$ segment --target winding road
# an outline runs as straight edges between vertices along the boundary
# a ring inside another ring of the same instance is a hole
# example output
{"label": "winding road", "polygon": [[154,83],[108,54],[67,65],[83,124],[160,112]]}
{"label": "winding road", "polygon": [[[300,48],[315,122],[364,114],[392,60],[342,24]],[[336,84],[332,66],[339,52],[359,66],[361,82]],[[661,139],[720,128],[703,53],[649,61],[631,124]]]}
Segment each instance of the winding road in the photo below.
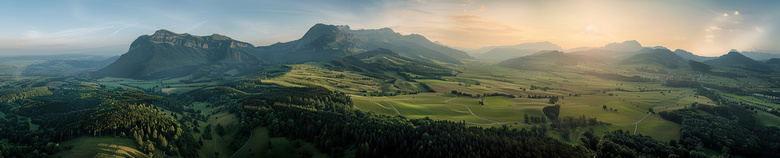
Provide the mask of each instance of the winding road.
{"label": "winding road", "polygon": [[250,136],[246,143],[232,155],[231,156],[230,158],[232,158],[240,151],[250,142],[254,132],[253,133],[250,129]]}

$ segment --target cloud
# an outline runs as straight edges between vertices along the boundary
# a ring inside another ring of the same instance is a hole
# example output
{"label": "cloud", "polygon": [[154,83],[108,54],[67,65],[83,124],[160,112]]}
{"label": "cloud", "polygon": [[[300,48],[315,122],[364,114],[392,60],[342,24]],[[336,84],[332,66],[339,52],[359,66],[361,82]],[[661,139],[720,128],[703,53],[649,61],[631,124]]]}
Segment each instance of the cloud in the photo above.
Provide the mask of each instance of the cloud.
{"label": "cloud", "polygon": [[719,31],[724,29],[723,28],[716,26],[711,26],[707,28],[704,30],[707,32]]}
{"label": "cloud", "polygon": [[705,36],[705,41],[708,42],[712,42],[715,37],[714,35],[710,34]]}
{"label": "cloud", "polygon": [[724,13],[724,14],[721,15],[723,16],[729,16],[729,14],[728,13]]}
{"label": "cloud", "polygon": [[738,11],[736,11],[732,14],[736,15],[740,15],[740,12]]}
{"label": "cloud", "polygon": [[473,1],[471,0],[467,0],[466,3],[463,3],[459,5],[461,6],[469,6],[473,4]]}
{"label": "cloud", "polygon": [[35,30],[30,30],[23,34],[22,38],[25,39],[66,39],[81,38],[94,36],[94,33],[110,28],[109,26],[96,26],[92,27],[88,27],[71,29],[48,33],[42,32]]}

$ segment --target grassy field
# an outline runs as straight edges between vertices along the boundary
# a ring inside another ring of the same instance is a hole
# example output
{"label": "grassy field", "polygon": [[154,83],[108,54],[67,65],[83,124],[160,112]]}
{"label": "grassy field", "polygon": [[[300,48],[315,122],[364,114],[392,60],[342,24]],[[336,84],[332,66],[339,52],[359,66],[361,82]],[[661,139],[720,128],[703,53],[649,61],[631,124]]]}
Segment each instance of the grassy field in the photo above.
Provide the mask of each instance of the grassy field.
{"label": "grassy field", "polygon": [[[591,127],[599,134],[620,129],[633,132],[635,128],[638,134],[648,135],[664,141],[679,139],[680,124],[665,120],[656,115],[650,115],[637,126],[636,122],[645,117],[651,108],[656,112],[683,108],[693,103],[714,104],[708,98],[695,95],[694,89],[665,87],[660,82],[628,82],[609,80],[593,76],[580,74],[575,71],[566,71],[546,72],[517,70],[498,67],[488,62],[472,62],[462,67],[462,73],[455,77],[445,77],[441,80],[433,79],[421,79],[416,81],[427,84],[438,92],[414,95],[386,97],[371,97],[353,96],[356,106],[361,110],[390,115],[398,115],[398,111],[406,117],[415,118],[427,117],[455,121],[465,121],[488,125],[478,125],[486,127],[503,124],[489,124],[496,122],[522,122],[524,113],[530,116],[543,116],[541,109],[545,106],[550,106],[547,98],[539,99],[525,98],[530,95],[551,96],[563,96],[557,104],[561,105],[561,116],[577,116],[595,117],[599,120],[614,125],[601,125]],[[499,93],[515,95],[521,98],[498,97],[500,96],[485,97],[484,105],[478,104],[481,99],[462,96],[456,98],[450,94],[445,94],[453,90],[474,95],[478,94]],[[585,131],[582,127],[568,138],[554,132],[551,135],[574,144],[578,135]],[[631,70],[615,70],[622,75],[632,76]],[[513,127],[525,127],[530,126],[522,123]],[[582,69],[599,70],[591,67],[586,67]],[[397,112],[390,105],[396,108]]]}
{"label": "grassy field", "polygon": [[121,88],[125,89],[148,90],[159,92],[168,93],[176,93],[185,92],[199,88],[204,87],[218,85],[224,82],[222,81],[202,81],[196,80],[197,83],[183,83],[179,81],[183,80],[187,80],[191,78],[191,76],[186,76],[182,77],[152,80],[141,80],[125,78],[121,78],[107,77],[96,80],[98,84],[106,86],[106,88],[112,89]]}
{"label": "grassy field", "polygon": [[[199,123],[203,128],[208,124],[212,124],[212,128],[213,140],[204,140],[203,146],[199,152],[200,157],[214,157],[214,155],[219,155],[219,157],[230,157],[234,151],[229,148],[229,144],[234,141],[238,141],[229,134],[221,136],[217,133],[214,127],[218,124],[224,126],[228,126],[234,123],[237,123],[237,119],[234,114],[231,114],[226,112],[222,112],[209,116],[207,123]],[[201,137],[200,133],[196,137]],[[228,133],[233,133],[236,131],[232,131]]]}
{"label": "grassy field", "polygon": [[640,134],[650,136],[658,140],[665,141],[667,142],[671,140],[679,140],[680,136],[680,132],[681,125],[676,123],[665,120],[658,115],[652,114],[648,116],[648,117],[638,124],[637,129],[637,134]]}
{"label": "grassy field", "polygon": [[[521,104],[519,100],[513,99],[506,97],[486,97],[486,101],[485,105],[478,105],[479,98],[473,98],[465,96],[458,96],[440,93],[423,93],[415,95],[406,95],[387,97],[373,97],[353,96],[356,107],[364,111],[390,115],[398,115],[399,111],[403,116],[410,118],[421,118],[428,117],[434,119],[438,119],[454,121],[464,121],[482,124],[487,124],[497,122],[522,122],[524,113],[530,116],[542,116],[541,111],[543,104],[536,103],[534,104]],[[395,107],[398,111],[398,113],[392,108]],[[471,112],[475,113],[472,116]]]}
{"label": "grassy field", "polygon": [[759,107],[763,107],[780,108],[780,104],[776,104],[771,102],[771,100],[764,98],[759,98],[752,96],[743,96],[734,94],[726,93],[722,93],[720,94],[728,99],[731,99],[741,101],[741,102],[753,105],[758,105]]}
{"label": "grassy field", "polygon": [[771,126],[780,128],[780,117],[769,113],[764,111],[758,110],[758,113],[755,115],[757,123],[766,126]]}
{"label": "grassy field", "polygon": [[367,91],[372,92],[381,91],[384,81],[369,79],[370,77],[348,72],[331,71],[327,69],[318,67],[314,65],[304,64],[300,64],[296,65],[292,65],[292,70],[280,77],[278,77],[268,80],[264,80],[263,82],[277,83],[278,84],[288,86],[306,86],[313,85],[325,87],[329,89],[336,90],[348,93],[357,93]]}
{"label": "grassy field", "polygon": [[[75,158],[90,157],[150,157],[147,154],[137,150],[137,145],[132,140],[128,138],[108,136],[98,137],[89,137],[83,136],[60,143],[60,146],[73,146],[73,149],[61,151],[51,157],[71,157]],[[161,155],[155,155],[155,157],[164,157]]]}

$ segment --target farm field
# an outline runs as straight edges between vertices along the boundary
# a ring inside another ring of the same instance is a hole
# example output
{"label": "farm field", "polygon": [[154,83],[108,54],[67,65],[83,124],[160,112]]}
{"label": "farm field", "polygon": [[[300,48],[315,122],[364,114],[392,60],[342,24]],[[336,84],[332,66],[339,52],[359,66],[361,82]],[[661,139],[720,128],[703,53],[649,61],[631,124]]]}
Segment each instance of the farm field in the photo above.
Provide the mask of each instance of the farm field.
{"label": "farm field", "polygon": [[[445,77],[441,79],[419,79],[418,82],[427,84],[437,92],[383,97],[352,96],[356,107],[360,110],[389,115],[402,115],[409,118],[422,118],[443,119],[457,122],[464,121],[470,126],[481,126],[485,127],[498,126],[509,123],[515,126],[524,127],[532,125],[524,123],[523,115],[543,117],[541,109],[546,106],[551,106],[547,98],[533,99],[528,96],[557,96],[562,97],[556,104],[561,105],[560,116],[565,116],[594,118],[612,125],[600,125],[574,130],[580,134],[588,128],[593,128],[597,134],[620,129],[654,137],[663,141],[679,139],[680,124],[665,120],[655,114],[648,114],[650,108],[656,112],[680,109],[695,103],[704,104],[714,104],[710,99],[697,95],[694,89],[666,87],[657,82],[621,82],[570,72],[552,72],[526,71],[502,68],[483,61],[475,61],[464,66],[461,73],[455,77]],[[518,97],[492,96],[484,97],[484,105],[479,104],[481,98],[477,98],[476,94],[491,94],[494,93],[514,95]],[[569,138],[556,134],[556,138],[574,143],[578,134],[572,134],[573,138]],[[473,96],[447,94],[453,90]],[[638,126],[635,124],[642,119]]]}

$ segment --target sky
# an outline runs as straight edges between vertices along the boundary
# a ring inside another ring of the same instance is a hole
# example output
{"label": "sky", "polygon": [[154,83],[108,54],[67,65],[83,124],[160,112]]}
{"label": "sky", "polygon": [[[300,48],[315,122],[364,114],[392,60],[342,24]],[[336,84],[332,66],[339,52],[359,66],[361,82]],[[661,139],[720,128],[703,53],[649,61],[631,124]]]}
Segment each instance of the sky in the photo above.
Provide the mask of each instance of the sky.
{"label": "sky", "polygon": [[529,1],[519,0],[341,0],[261,0],[229,1],[216,0],[198,1],[160,0],[151,1],[141,0],[83,0],[37,1],[7,0],[0,8],[0,55],[75,53],[81,52],[114,55],[125,53],[133,40],[142,35],[153,34],[155,30],[164,29],[179,33],[202,35],[220,34],[259,46],[299,39],[310,27],[317,23],[340,25],[348,25],[353,29],[375,29],[387,27],[403,34],[419,34],[449,46],[471,49],[487,46],[514,45],[524,43],[549,41],[567,49],[582,47],[599,47],[609,43],[636,40],[645,46],[662,46],[672,49],[684,49],[699,55],[718,56],[726,53],[731,49],[780,53],[780,8],[780,1],[768,0],[727,0],[722,1],[704,0],[654,0],[650,1],[594,0]]}

